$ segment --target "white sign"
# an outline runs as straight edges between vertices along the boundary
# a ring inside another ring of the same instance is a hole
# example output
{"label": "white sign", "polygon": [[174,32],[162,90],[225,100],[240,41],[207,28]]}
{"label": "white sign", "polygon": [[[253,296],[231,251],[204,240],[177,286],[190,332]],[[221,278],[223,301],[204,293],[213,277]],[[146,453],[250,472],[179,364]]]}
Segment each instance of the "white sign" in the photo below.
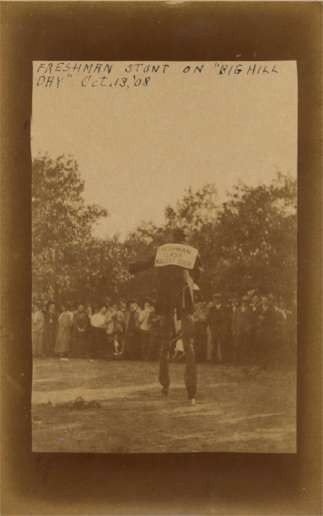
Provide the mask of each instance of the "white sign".
{"label": "white sign", "polygon": [[198,253],[197,249],[187,245],[181,244],[177,244],[174,243],[170,244],[165,244],[159,247],[156,254],[155,261],[155,267],[161,267],[171,265],[179,266],[180,267],[191,270],[194,268],[195,263]]}

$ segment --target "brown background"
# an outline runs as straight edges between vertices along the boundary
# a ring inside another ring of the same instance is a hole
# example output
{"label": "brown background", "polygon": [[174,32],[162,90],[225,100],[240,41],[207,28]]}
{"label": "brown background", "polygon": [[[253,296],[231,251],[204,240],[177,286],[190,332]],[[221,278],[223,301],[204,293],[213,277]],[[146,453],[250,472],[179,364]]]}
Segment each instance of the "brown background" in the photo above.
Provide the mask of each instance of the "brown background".
{"label": "brown background", "polygon": [[[168,5],[157,2],[137,3],[70,3],[2,2],[2,137],[4,145],[1,186],[2,242],[1,268],[2,272],[3,388],[3,514],[111,514],[115,513],[220,514],[320,514],[320,456],[320,320],[320,178],[321,145],[319,132],[320,112],[320,40],[321,6],[317,3],[192,3]],[[68,59],[73,60],[234,60],[237,53],[240,60],[264,60],[297,59],[299,78],[299,335],[298,455],[213,454],[151,455],[31,454],[30,398],[32,366],[30,327],[31,276],[30,271],[30,195],[31,160],[30,143],[30,127],[32,88],[32,60]]]}

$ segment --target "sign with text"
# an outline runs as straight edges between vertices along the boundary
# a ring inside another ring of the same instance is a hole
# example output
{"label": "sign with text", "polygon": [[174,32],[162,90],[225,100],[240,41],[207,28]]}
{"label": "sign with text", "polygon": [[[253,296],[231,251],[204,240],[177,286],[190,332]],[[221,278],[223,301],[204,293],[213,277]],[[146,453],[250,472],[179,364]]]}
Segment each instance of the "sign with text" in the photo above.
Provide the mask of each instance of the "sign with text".
{"label": "sign with text", "polygon": [[193,269],[194,267],[198,252],[197,249],[187,245],[181,244],[165,244],[160,246],[157,251],[154,265],[157,267],[161,267],[165,266],[172,265],[178,266],[187,269]]}

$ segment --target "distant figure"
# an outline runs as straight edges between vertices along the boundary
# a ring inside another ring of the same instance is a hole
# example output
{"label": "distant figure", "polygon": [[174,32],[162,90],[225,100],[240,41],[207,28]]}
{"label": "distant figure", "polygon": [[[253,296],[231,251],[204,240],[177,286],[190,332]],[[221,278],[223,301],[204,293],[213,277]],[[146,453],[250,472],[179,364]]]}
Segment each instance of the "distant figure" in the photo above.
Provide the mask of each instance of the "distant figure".
{"label": "distant figure", "polygon": [[260,339],[260,329],[261,301],[259,295],[253,295],[250,300],[250,296],[246,295],[245,299],[249,300],[249,307],[250,329],[250,337],[248,340],[248,345],[246,349],[246,361],[253,363],[258,363],[261,358],[263,354]]}
{"label": "distant figure", "polygon": [[44,335],[45,317],[43,312],[39,304],[34,303],[32,309],[32,348],[33,356],[40,357],[44,355],[44,346],[43,348],[44,340]]}
{"label": "distant figure", "polygon": [[237,299],[232,299],[231,320],[231,328],[232,350],[232,354],[233,362],[235,363],[239,362],[240,357],[239,334],[239,303]]}
{"label": "distant figure", "polygon": [[88,315],[88,316],[90,319],[93,314],[93,309],[92,304],[88,303],[86,306],[86,311]]}
{"label": "distant figure", "polygon": [[106,328],[105,328],[107,308],[104,304],[101,308],[94,312],[90,320],[91,326],[91,331],[92,339],[90,353],[92,357],[99,358],[106,358],[107,348],[107,343]]}
{"label": "distant figure", "polygon": [[247,300],[248,298],[244,296],[241,301],[241,307],[238,306],[238,302],[234,302],[233,307],[231,324],[231,328],[233,341],[233,358],[234,362],[240,364],[245,363],[248,359],[248,351],[250,347],[250,310],[248,306]]}
{"label": "distant figure", "polygon": [[193,315],[194,309],[194,282],[198,279],[201,269],[201,264],[198,251],[194,248],[185,244],[185,233],[178,228],[172,235],[173,242],[159,247],[155,255],[144,261],[131,264],[129,268],[130,273],[136,273],[154,267],[158,275],[158,285],[156,305],[156,314],[160,316],[159,326],[161,346],[159,372],[159,380],[162,387],[162,394],[167,395],[170,387],[169,364],[168,366],[171,340],[174,334],[174,315],[176,310],[177,319],[181,321],[181,330],[185,353],[185,381],[187,394],[191,404],[195,404],[197,385],[197,379],[195,353],[193,345],[194,327]]}
{"label": "distant figure", "polygon": [[126,357],[131,360],[135,360],[140,358],[140,347],[139,324],[139,307],[136,300],[131,300],[129,304],[129,309],[126,317],[125,336],[125,349]]}
{"label": "distant figure", "polygon": [[279,358],[279,347],[280,342],[278,332],[278,315],[275,311],[272,302],[264,295],[261,300],[260,314],[259,317],[260,322],[259,327],[259,334],[258,349],[259,347],[258,362],[265,370],[268,366],[277,365]]}
{"label": "distant figure", "polygon": [[205,361],[207,358],[207,304],[201,301],[195,304],[194,320],[195,322],[194,342],[194,346],[196,353],[196,357],[198,362]]}
{"label": "distant figure", "polygon": [[220,363],[227,359],[228,355],[228,350],[227,348],[228,344],[229,330],[230,316],[227,307],[223,303],[221,294],[214,294],[212,306],[210,307],[207,320],[211,331],[213,350],[213,360]]}
{"label": "distant figure", "polygon": [[55,354],[61,357],[65,357],[69,354],[71,347],[72,334],[73,320],[73,313],[68,305],[68,307],[62,307],[62,312],[58,318],[58,324],[56,340],[55,349]]}
{"label": "distant figure", "polygon": [[152,317],[154,309],[150,302],[147,299],[144,303],[144,308],[139,311],[138,318],[139,330],[140,334],[140,338],[141,358],[144,360],[148,360],[150,356],[150,352],[151,342],[150,343],[152,321]]}
{"label": "distant figure", "polygon": [[125,353],[125,336],[127,316],[127,306],[125,301],[121,300],[117,307],[117,311],[115,317],[115,337],[118,344],[118,357],[124,357]]}
{"label": "distant figure", "polygon": [[114,347],[114,337],[115,327],[114,318],[116,311],[115,306],[110,303],[107,307],[105,318],[105,328],[106,338],[105,357],[110,359],[113,357]]}
{"label": "distant figure", "polygon": [[289,364],[295,367],[297,356],[297,300],[295,295],[295,299],[293,299],[290,309],[287,314],[287,331],[288,353],[288,358]]}
{"label": "distant figure", "polygon": [[55,307],[55,303],[50,303],[45,313],[44,337],[44,348],[46,356],[54,356],[54,352],[56,339],[57,323],[57,316]]}
{"label": "distant figure", "polygon": [[88,314],[85,308],[84,304],[79,304],[78,308],[73,317],[73,329],[72,352],[72,356],[76,358],[88,357],[89,353],[88,344],[88,332],[90,323]]}

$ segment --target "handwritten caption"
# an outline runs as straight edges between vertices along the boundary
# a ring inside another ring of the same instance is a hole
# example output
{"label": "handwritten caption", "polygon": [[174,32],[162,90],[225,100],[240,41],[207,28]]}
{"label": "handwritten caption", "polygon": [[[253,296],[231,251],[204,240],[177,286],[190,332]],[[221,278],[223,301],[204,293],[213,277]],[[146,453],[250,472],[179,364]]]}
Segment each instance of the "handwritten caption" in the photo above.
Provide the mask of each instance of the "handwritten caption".
{"label": "handwritten caption", "polygon": [[78,81],[79,86],[83,88],[116,88],[120,89],[139,88],[146,88],[152,86],[155,76],[166,76],[173,72],[185,76],[201,76],[211,72],[222,78],[228,77],[259,76],[275,75],[279,73],[279,67],[277,63],[255,62],[235,63],[216,62],[194,63],[115,63],[99,62],[52,61],[48,62],[37,62],[35,68],[34,85],[41,88],[61,88],[73,79]]}

